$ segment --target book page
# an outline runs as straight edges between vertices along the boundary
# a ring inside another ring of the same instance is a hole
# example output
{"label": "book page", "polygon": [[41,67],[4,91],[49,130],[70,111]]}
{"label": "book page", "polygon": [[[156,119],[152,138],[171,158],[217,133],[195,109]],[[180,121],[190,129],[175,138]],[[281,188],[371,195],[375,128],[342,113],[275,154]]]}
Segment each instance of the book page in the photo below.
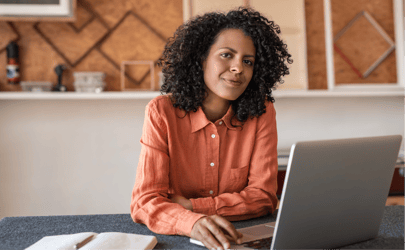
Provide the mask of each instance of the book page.
{"label": "book page", "polygon": [[113,232],[109,232],[107,233],[101,233],[97,235],[95,239],[83,246],[80,250],[105,249],[151,249],[155,246],[157,242],[156,237],[148,235],[141,235],[125,233]]}
{"label": "book page", "polygon": [[89,232],[83,232],[85,233],[71,234],[67,235],[47,236],[38,241],[34,244],[27,248],[25,249],[28,250],[53,250],[57,249],[70,250],[76,249],[74,247],[76,244],[81,242],[91,235],[97,235],[97,233]]}

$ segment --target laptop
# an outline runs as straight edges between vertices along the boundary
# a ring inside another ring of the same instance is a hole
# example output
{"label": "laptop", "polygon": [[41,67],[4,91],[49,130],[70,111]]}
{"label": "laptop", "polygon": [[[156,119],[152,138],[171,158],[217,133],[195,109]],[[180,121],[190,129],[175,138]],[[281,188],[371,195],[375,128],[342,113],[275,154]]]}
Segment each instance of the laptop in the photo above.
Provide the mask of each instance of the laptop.
{"label": "laptop", "polygon": [[[267,242],[266,249],[288,249],[311,248],[315,249],[336,248],[368,240],[377,237],[391,183],[402,139],[402,135],[385,136],[317,141],[298,142],[292,146],[289,159],[276,221],[245,228],[237,229],[244,234],[243,245],[232,245],[230,249],[258,249],[263,248],[263,243]],[[190,239],[191,243],[203,245],[200,241]]]}

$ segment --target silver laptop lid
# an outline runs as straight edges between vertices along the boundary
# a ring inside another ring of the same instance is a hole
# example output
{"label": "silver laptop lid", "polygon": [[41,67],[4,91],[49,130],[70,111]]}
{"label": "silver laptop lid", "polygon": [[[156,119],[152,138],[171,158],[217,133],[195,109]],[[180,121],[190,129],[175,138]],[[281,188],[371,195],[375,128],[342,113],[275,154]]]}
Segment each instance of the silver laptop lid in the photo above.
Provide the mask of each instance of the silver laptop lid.
{"label": "silver laptop lid", "polygon": [[399,152],[402,135],[346,139],[305,142],[298,142],[292,146],[281,198],[272,245],[271,249],[328,248],[334,248],[366,240],[377,236],[395,167],[395,163]]}

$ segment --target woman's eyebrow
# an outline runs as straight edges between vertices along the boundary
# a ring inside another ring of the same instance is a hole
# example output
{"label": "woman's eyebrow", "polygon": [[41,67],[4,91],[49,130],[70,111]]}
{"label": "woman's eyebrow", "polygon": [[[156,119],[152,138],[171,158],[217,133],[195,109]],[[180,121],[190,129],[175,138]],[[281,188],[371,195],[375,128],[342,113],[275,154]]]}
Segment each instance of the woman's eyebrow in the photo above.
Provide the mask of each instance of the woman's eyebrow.
{"label": "woman's eyebrow", "polygon": [[[234,53],[238,53],[237,52],[235,49],[228,47],[222,47],[218,49],[227,49]],[[245,57],[256,57],[253,55],[245,55]]]}

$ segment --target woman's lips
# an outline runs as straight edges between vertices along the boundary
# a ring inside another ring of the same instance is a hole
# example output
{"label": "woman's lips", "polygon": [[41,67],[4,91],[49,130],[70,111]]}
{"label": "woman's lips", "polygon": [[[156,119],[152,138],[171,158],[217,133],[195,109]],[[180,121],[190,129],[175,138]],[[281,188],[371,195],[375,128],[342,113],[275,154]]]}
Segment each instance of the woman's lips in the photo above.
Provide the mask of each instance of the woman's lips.
{"label": "woman's lips", "polygon": [[241,82],[239,80],[235,79],[227,79],[223,78],[224,81],[228,84],[234,87],[240,86],[241,84]]}

